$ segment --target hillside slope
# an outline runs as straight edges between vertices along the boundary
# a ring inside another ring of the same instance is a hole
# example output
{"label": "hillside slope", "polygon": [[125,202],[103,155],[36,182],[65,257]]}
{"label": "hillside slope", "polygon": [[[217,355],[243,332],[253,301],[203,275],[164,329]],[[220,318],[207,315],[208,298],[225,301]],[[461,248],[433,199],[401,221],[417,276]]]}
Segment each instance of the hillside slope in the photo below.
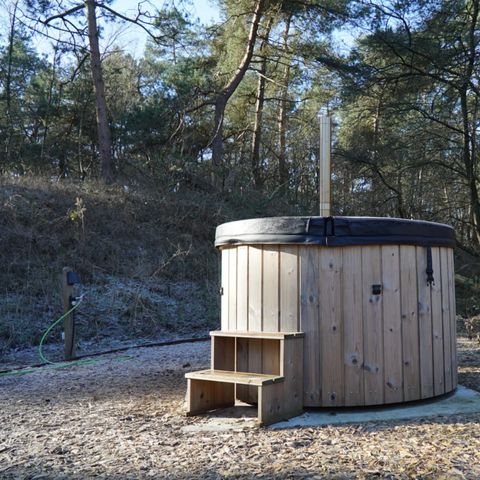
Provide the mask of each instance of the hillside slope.
{"label": "hillside slope", "polygon": [[[223,200],[203,191],[187,190],[174,192],[122,186],[108,187],[90,182],[79,183],[33,178],[4,178],[0,178],[0,355],[12,348],[38,344],[43,331],[62,313],[59,276],[64,266],[71,266],[80,276],[82,284],[78,291],[87,294],[77,314],[80,339],[155,337],[205,331],[214,325],[218,317],[218,258],[213,245],[215,225],[235,217],[235,212]],[[56,330],[48,341],[60,341],[60,332]]]}

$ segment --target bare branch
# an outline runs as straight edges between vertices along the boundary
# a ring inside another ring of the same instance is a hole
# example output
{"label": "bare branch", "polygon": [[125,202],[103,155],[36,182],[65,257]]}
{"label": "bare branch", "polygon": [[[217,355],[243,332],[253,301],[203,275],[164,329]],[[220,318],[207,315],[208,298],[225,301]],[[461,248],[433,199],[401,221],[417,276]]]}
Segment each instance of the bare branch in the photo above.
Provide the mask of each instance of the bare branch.
{"label": "bare branch", "polygon": [[46,19],[40,21],[44,24],[47,25],[52,21],[58,19],[63,19],[69,15],[70,15],[84,8],[84,4],[80,4],[70,9],[58,14],[52,16]]}
{"label": "bare branch", "polygon": [[153,23],[145,22],[141,20],[143,14],[139,9],[137,16],[133,18],[128,17],[116,11],[110,7],[104,4],[95,3],[96,6],[127,22],[132,23],[138,26],[144,30],[154,41],[158,43],[161,38],[166,38],[163,36],[155,36],[145,25],[153,26]]}

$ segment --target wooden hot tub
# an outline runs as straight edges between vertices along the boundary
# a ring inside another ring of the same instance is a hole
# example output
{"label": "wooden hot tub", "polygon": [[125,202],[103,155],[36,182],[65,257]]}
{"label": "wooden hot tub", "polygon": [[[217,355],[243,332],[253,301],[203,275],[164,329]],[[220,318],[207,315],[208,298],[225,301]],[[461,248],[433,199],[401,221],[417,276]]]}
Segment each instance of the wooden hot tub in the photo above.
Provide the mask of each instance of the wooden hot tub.
{"label": "wooden hot tub", "polygon": [[[221,330],[228,332],[304,332],[303,389],[303,406],[356,406],[385,404],[425,399],[455,390],[457,384],[454,273],[453,256],[454,236],[452,227],[430,222],[385,218],[354,217],[278,217],[231,222],[218,226],[216,234],[216,246],[221,250],[222,266]],[[237,398],[255,403],[254,393],[247,387],[237,390]]]}

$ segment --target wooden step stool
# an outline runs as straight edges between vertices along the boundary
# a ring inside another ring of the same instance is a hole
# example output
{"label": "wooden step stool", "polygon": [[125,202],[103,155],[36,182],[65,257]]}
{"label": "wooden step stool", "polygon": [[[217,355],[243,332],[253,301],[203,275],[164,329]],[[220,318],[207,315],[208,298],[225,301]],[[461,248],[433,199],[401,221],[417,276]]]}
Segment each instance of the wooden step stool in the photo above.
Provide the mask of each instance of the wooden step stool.
{"label": "wooden step stool", "polygon": [[258,420],[261,425],[265,425],[288,419],[301,413],[303,408],[303,333],[295,332],[284,333],[276,332],[245,332],[213,331],[211,335],[211,369],[188,373],[184,376],[188,379],[187,400],[187,415],[194,415],[216,409],[234,406],[236,398],[252,403],[258,403]]}

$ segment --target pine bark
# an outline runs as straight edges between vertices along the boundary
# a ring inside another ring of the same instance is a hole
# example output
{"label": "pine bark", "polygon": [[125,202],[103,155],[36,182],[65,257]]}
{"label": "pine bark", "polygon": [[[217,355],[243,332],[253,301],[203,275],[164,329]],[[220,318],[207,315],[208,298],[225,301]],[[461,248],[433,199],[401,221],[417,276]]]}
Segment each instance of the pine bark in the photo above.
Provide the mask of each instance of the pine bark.
{"label": "pine bark", "polygon": [[288,53],[288,40],[292,15],[289,15],[285,21],[285,26],[283,34],[283,47],[285,54],[285,63],[282,81],[282,90],[280,96],[280,101],[277,120],[278,130],[278,176],[280,189],[284,194],[287,190],[287,185],[289,178],[289,172],[286,157],[286,130],[288,102],[288,87],[290,79],[290,59]]}
{"label": "pine bark", "polygon": [[465,71],[464,82],[460,89],[460,100],[462,116],[463,138],[463,160],[466,173],[469,190],[471,206],[471,220],[474,230],[474,237],[477,245],[480,245],[480,201],[477,180],[477,159],[476,142],[477,112],[475,107],[473,114],[469,109],[468,96],[469,84],[473,76],[476,65],[476,33],[480,10],[479,0],[472,1],[472,15],[469,32],[468,43],[468,53]]}
{"label": "pine bark", "polygon": [[271,27],[273,22],[272,18],[270,18],[267,23],[261,44],[259,48],[259,54],[261,58],[259,71],[255,109],[255,116],[252,139],[251,160],[251,168],[255,187],[259,188],[262,187],[264,181],[262,176],[261,167],[260,151],[262,136],[262,126],[265,97],[267,58],[266,46],[267,46]]}
{"label": "pine bark", "polygon": [[96,8],[94,0],[85,0],[87,15],[89,44],[91,60],[91,69],[95,96],[96,110],[96,119],[98,139],[98,147],[100,156],[101,176],[102,180],[107,184],[112,183],[114,178],[113,160],[110,129],[108,119],[106,100],[99,45],[99,38],[96,15]]}
{"label": "pine bark", "polygon": [[217,188],[222,188],[223,142],[223,130],[225,110],[229,99],[233,94],[243,78],[250,65],[258,33],[258,29],[264,6],[264,0],[257,0],[252,18],[251,25],[244,55],[234,74],[223,88],[219,92],[216,97],[215,103],[214,124],[214,133],[212,141],[212,163],[214,179],[214,183]]}
{"label": "pine bark", "polygon": [[15,36],[15,32],[17,15],[18,1],[16,1],[13,6],[13,10],[10,24],[10,28],[8,40],[8,49],[7,74],[5,84],[5,90],[6,108],[5,115],[7,123],[7,132],[4,151],[5,155],[5,167],[9,168],[11,158],[12,142],[13,134],[14,130],[12,110],[12,90],[11,92],[13,60]]}

